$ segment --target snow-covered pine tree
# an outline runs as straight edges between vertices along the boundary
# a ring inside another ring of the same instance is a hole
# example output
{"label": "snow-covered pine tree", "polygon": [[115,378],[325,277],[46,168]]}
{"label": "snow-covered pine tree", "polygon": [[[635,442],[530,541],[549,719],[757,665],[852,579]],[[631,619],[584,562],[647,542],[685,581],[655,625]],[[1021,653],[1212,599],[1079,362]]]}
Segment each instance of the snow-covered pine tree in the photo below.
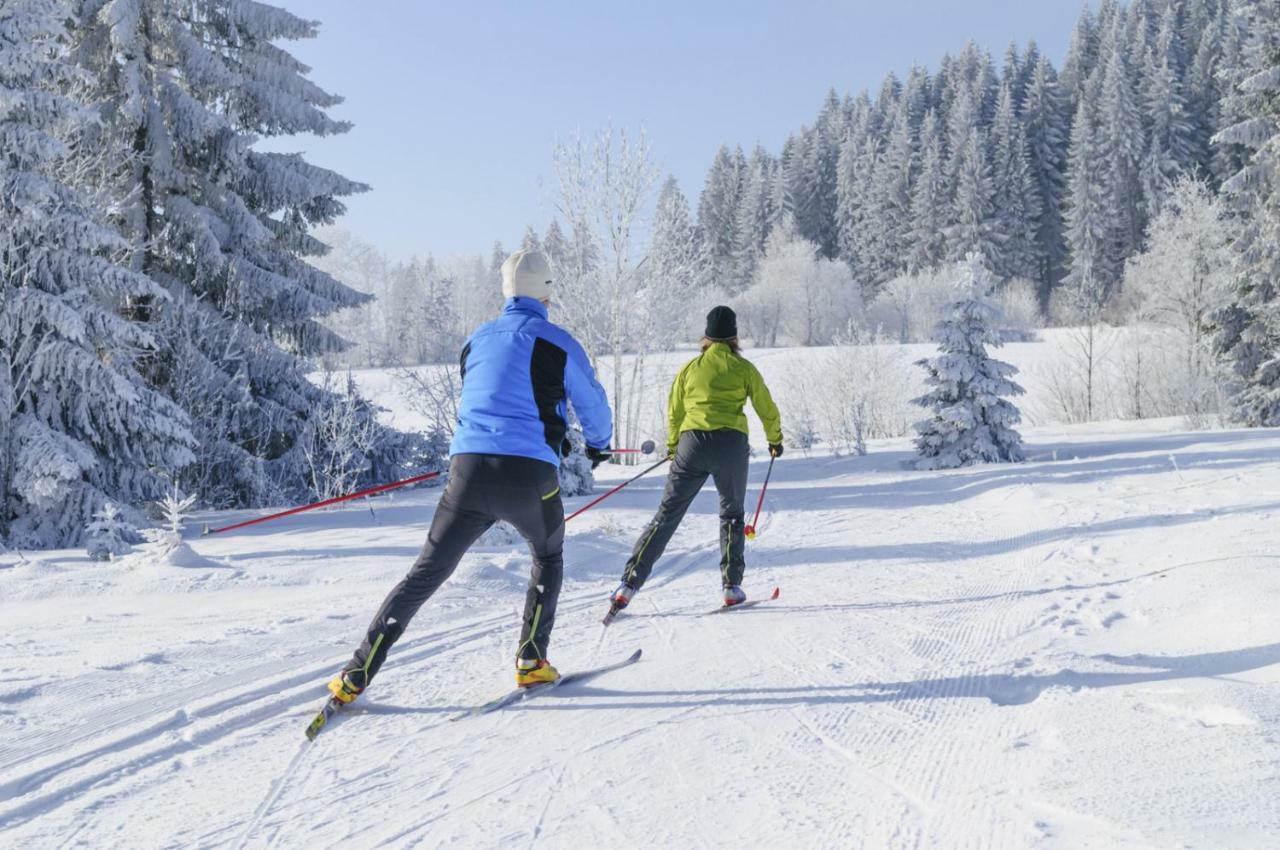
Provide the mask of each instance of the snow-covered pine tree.
{"label": "snow-covered pine tree", "polygon": [[566,435],[571,447],[570,453],[562,458],[558,473],[561,493],[565,498],[589,494],[594,490],[594,475],[591,462],[586,455],[586,442],[579,422],[570,407],[570,420]]}
{"label": "snow-covered pine tree", "polygon": [[1001,236],[996,230],[993,215],[993,198],[991,170],[987,153],[987,142],[981,130],[975,126],[963,141],[954,158],[953,172],[952,221],[946,232],[948,255],[960,259],[971,253],[997,257],[1002,253]]}
{"label": "snow-covered pine tree", "polygon": [[1087,92],[1080,99],[1072,129],[1068,163],[1067,192],[1064,208],[1064,236],[1069,258],[1069,269],[1063,283],[1069,288],[1079,289],[1084,281],[1101,284],[1105,292],[1116,280],[1115,271],[1108,266],[1108,238],[1111,231],[1102,153],[1097,142],[1096,119],[1091,95]]}
{"label": "snow-covered pine tree", "polygon": [[867,250],[864,268],[868,275],[862,283],[873,290],[905,269],[904,253],[908,245],[912,196],[911,188],[914,153],[914,141],[905,101],[899,101],[899,106],[892,114],[884,153],[876,161],[871,177],[869,208],[864,229]]}
{"label": "snow-covered pine tree", "polygon": [[1235,11],[1244,30],[1249,34],[1227,112],[1241,119],[1217,134],[1216,143],[1239,146],[1247,152],[1242,169],[1223,184],[1222,190],[1235,213],[1235,279],[1230,303],[1217,313],[1215,347],[1229,368],[1233,419],[1249,426],[1280,426],[1280,6],[1272,0],[1238,0]]}
{"label": "snow-covered pine tree", "polygon": [[741,150],[736,155],[726,146],[721,146],[708,172],[698,205],[698,225],[703,241],[708,264],[707,271],[709,282],[716,286],[727,289],[738,287],[733,255],[735,246],[737,211],[740,205],[742,185]]}
{"label": "snow-covered pine tree", "polygon": [[[733,257],[738,280],[743,287],[749,287],[754,280],[756,267],[764,252],[765,240],[781,214],[775,203],[776,166],[771,156],[761,146],[757,146],[747,164],[738,208],[736,212]],[[693,223],[687,222],[690,231]]]}
{"label": "snow-covered pine tree", "polygon": [[840,147],[847,129],[840,101],[835,91],[830,89],[814,127],[810,147],[811,163],[808,170],[809,177],[813,182],[813,219],[807,224],[811,232],[800,231],[818,244],[823,257],[834,258],[838,255],[838,242],[836,176]]}
{"label": "snow-covered pine tree", "polygon": [[521,250],[532,252],[539,252],[543,250],[542,242],[538,234],[531,224],[526,229],[521,244]]}
{"label": "snow-covered pine tree", "polygon": [[554,269],[562,268],[565,264],[570,252],[568,241],[565,237],[558,220],[553,218],[549,224],[542,240],[543,250],[549,262]]}
{"label": "snow-covered pine tree", "polygon": [[345,210],[340,199],[368,187],[306,162],[301,155],[260,152],[253,145],[261,136],[344,133],[350,127],[325,112],[341,101],[306,78],[309,70],[278,43],[315,36],[317,24],[255,0],[85,0],[80,21],[78,61],[98,77],[103,119],[99,145],[117,157],[109,176],[122,230],[133,248],[131,266],[165,288],[168,299],[134,298],[130,315],[154,331],[162,346],[147,360],[145,373],[153,384],[194,416],[200,461],[183,485],[213,505],[250,505],[305,497],[307,474],[300,438],[323,392],[306,379],[306,358],[342,348],[345,343],[317,320],[369,300],[306,262],[327,250],[308,230],[332,222]]}
{"label": "snow-covered pine tree", "polygon": [[944,170],[944,150],[936,114],[931,110],[926,115],[921,127],[919,144],[920,150],[919,170],[913,187],[909,217],[907,250],[905,259],[908,273],[916,274],[936,268],[942,262],[946,247],[944,230],[945,212],[948,187]]}
{"label": "snow-covered pine tree", "polygon": [[1002,88],[992,132],[993,228],[996,242],[1000,247],[998,256],[992,258],[997,276],[1005,280],[1012,278],[1035,280],[1042,265],[1036,232],[1041,206],[1036,184],[1031,174],[1027,143],[1022,124],[1016,114],[1012,89],[1007,84]]}
{"label": "snow-covered pine tree", "polygon": [[693,322],[698,321],[697,311],[690,308],[696,303],[699,284],[703,274],[701,267],[702,255],[688,203],[672,175],[665,182],[659,194],[654,215],[652,235],[647,261],[643,269],[644,291],[643,308],[652,336],[650,343],[653,349],[662,351],[696,333]]}
{"label": "snow-covered pine tree", "polygon": [[93,520],[85,527],[86,549],[89,557],[97,561],[110,561],[130,552],[133,545],[142,539],[136,527],[124,519],[117,505],[108,501],[93,516]]}
{"label": "snow-covered pine tree", "polygon": [[916,363],[927,371],[928,392],[914,402],[932,412],[929,418],[916,424],[917,470],[948,469],[980,463],[1022,461],[1021,437],[1016,428],[1021,418],[1018,410],[1007,398],[1021,394],[1023,389],[1011,380],[1017,369],[988,355],[988,348],[1001,346],[1000,314],[989,298],[995,281],[980,255],[972,253],[957,265],[959,295],[936,330],[940,355]]}
{"label": "snow-covered pine tree", "polygon": [[1147,217],[1154,217],[1159,214],[1165,198],[1180,175],[1191,172],[1195,165],[1195,126],[1189,114],[1183,83],[1185,56],[1178,31],[1179,21],[1175,6],[1169,5],[1163,15],[1154,47],[1146,56],[1143,84],[1144,116],[1148,127],[1146,152],[1140,167],[1140,176]]}
{"label": "snow-covered pine tree", "polygon": [[[156,349],[160,341],[146,329],[123,320],[118,312],[129,300],[167,301],[166,293],[152,281],[117,264],[129,247],[99,216],[78,177],[94,166],[97,153],[84,139],[97,117],[68,93],[81,91],[88,81],[68,60],[70,4],[61,0],[15,0],[0,7],[0,236],[0,543],[14,547],[68,546],[82,541],[91,518],[108,503],[137,504],[157,496],[165,487],[155,470],[180,470],[193,460],[194,441],[185,413],[146,386],[135,366],[138,356]],[[125,520],[138,518],[127,507]]]}
{"label": "snow-covered pine tree", "polygon": [[1042,208],[1035,224],[1041,266],[1035,279],[1039,281],[1041,304],[1047,306],[1050,290],[1062,276],[1066,255],[1062,231],[1062,204],[1064,194],[1069,117],[1065,98],[1061,94],[1053,67],[1046,57],[1041,56],[1031,74],[1023,104],[1021,116],[1028,144],[1029,164]]}
{"label": "snow-covered pine tree", "polygon": [[1110,229],[1105,280],[1108,286],[1114,285],[1122,272],[1124,260],[1141,249],[1145,228],[1140,172],[1145,146],[1142,115],[1138,108],[1134,77],[1126,57],[1127,47],[1123,41],[1123,32],[1117,27],[1110,39],[1110,49],[1101,74],[1096,137],[1102,156],[1105,196]]}

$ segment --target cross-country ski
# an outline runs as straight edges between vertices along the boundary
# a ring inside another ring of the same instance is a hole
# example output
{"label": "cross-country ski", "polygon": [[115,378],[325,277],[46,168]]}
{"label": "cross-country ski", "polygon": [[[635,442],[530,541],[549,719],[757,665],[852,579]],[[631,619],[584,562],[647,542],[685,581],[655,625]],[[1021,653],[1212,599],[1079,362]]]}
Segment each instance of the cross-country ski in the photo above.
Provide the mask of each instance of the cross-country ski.
{"label": "cross-country ski", "polygon": [[516,688],[494,699],[449,718],[455,721],[490,713],[528,700],[569,684],[586,682],[605,674],[633,664],[641,659],[642,650],[637,649],[633,654],[621,661],[579,671],[570,672],[551,682],[539,683],[523,688]]}

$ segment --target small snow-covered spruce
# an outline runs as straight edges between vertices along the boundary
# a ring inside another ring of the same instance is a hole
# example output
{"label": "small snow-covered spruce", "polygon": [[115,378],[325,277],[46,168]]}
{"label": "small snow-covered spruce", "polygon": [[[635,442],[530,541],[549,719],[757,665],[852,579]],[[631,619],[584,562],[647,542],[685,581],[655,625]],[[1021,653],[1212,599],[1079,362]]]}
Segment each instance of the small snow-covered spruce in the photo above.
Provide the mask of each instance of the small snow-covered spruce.
{"label": "small snow-covered spruce", "polygon": [[594,491],[594,478],[591,464],[585,453],[586,444],[580,425],[571,413],[571,422],[567,434],[571,447],[570,453],[562,458],[559,471],[559,479],[562,497],[569,497],[588,494]]}
{"label": "small snow-covered spruce", "polygon": [[181,533],[191,509],[197,501],[196,495],[183,496],[174,485],[162,500],[155,502],[155,507],[163,525],[159,528],[146,529],[143,533],[152,550],[152,554],[164,557],[176,551],[182,546]]}
{"label": "small snow-covered spruce", "polygon": [[1021,436],[1014,428],[1020,421],[1019,411],[1006,397],[1022,394],[1022,388],[1010,379],[1017,371],[1013,366],[988,356],[987,348],[1000,346],[999,311],[989,299],[994,281],[980,254],[971,253],[958,265],[960,297],[948,306],[945,317],[936,330],[941,354],[918,362],[928,373],[926,381],[931,390],[914,402],[932,412],[931,418],[916,424],[917,469],[953,468],[985,462],[1021,462]]}
{"label": "small snow-covered spruce", "polygon": [[123,518],[119,509],[114,503],[108,502],[94,514],[94,520],[86,526],[87,552],[92,559],[99,561],[109,561],[131,552],[131,543],[136,542],[138,538],[138,530]]}

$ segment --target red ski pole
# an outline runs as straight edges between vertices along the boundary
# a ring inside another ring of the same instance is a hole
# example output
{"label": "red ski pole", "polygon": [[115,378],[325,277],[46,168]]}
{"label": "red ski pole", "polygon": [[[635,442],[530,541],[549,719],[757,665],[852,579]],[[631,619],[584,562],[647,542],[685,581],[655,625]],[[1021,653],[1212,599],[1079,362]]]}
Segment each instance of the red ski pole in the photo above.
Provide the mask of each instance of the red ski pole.
{"label": "red ski pole", "polygon": [[616,486],[604,494],[595,499],[566,518],[565,523],[583,513],[640,478],[669,461],[670,457],[665,457],[621,484]]}
{"label": "red ski pole", "polygon": [[377,486],[346,495],[325,500],[219,528],[208,530],[204,533],[221,533],[239,529],[300,513],[383,492],[438,477],[441,472],[434,472],[387,484]]}
{"label": "red ski pole", "polygon": [[771,474],[775,457],[771,454],[770,462],[758,501],[753,522],[744,529],[745,535],[748,539],[754,539],[756,536],[756,526],[758,522],[765,495]]}

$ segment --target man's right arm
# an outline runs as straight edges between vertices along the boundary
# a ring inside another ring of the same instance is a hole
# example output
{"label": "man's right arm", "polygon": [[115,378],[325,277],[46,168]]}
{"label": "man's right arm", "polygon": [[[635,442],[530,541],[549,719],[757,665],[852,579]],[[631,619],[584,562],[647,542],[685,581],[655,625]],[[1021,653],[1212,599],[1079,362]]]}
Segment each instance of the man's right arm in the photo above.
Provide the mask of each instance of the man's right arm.
{"label": "man's right arm", "polygon": [[557,340],[566,349],[565,384],[567,393],[582,426],[586,444],[592,448],[603,449],[609,446],[613,435],[613,423],[606,393],[597,380],[586,353],[576,341],[566,333],[562,342]]}

